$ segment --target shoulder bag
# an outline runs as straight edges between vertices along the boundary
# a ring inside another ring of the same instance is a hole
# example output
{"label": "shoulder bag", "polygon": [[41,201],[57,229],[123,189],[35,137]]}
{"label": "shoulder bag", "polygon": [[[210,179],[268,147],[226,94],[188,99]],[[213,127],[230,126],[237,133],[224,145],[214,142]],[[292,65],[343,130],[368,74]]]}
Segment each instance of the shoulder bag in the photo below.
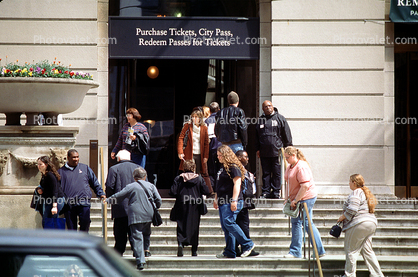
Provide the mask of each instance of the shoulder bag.
{"label": "shoulder bag", "polygon": [[291,208],[291,202],[289,198],[289,193],[290,189],[289,186],[290,186],[289,182],[289,178],[288,177],[287,185],[288,195],[288,199],[283,208],[283,213],[291,217],[296,218],[298,217],[300,208],[300,203],[299,201],[296,205],[296,207],[293,211]]}
{"label": "shoulder bag", "polygon": [[162,219],[160,214],[158,208],[156,208],[153,198],[150,196],[147,190],[144,186],[140,181],[137,181],[141,186],[145,192],[147,196],[147,197],[151,204],[153,208],[154,213],[153,214],[152,222],[153,226],[160,226],[162,223]]}

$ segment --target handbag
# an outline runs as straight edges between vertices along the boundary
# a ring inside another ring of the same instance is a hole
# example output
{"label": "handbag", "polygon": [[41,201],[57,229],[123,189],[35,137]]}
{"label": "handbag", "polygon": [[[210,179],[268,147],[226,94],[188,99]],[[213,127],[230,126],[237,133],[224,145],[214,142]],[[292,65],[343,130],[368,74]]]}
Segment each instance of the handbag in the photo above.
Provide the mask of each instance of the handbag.
{"label": "handbag", "polygon": [[200,215],[206,215],[208,212],[207,206],[203,199],[202,198],[202,202],[203,203],[199,204],[198,210]]}
{"label": "handbag", "polygon": [[152,222],[153,226],[160,226],[162,223],[162,219],[160,214],[158,208],[157,209],[153,200],[150,196],[148,192],[141,182],[139,181],[137,181],[141,186],[145,192],[147,196],[147,197],[151,204],[153,208],[154,214],[153,212]]}
{"label": "handbag", "polygon": [[291,202],[287,201],[283,208],[283,213],[291,217],[296,218],[298,217],[299,213],[300,206],[300,202],[299,201],[296,205],[296,207],[293,211],[291,208]]}
{"label": "handbag", "polygon": [[187,145],[188,139],[189,129],[190,131],[189,126],[185,133],[183,140],[183,150],[185,149]]}
{"label": "handbag", "polygon": [[336,238],[339,238],[342,230],[341,226],[341,222],[339,222],[335,225],[331,227],[333,228],[331,228],[329,233]]}
{"label": "handbag", "polygon": [[45,218],[43,219],[44,223],[44,229],[58,229],[65,230],[66,226],[65,225],[65,218],[61,218],[55,217],[53,218]]}
{"label": "handbag", "polygon": [[169,217],[171,221],[177,221],[177,201],[172,208],[170,212],[170,217]]}

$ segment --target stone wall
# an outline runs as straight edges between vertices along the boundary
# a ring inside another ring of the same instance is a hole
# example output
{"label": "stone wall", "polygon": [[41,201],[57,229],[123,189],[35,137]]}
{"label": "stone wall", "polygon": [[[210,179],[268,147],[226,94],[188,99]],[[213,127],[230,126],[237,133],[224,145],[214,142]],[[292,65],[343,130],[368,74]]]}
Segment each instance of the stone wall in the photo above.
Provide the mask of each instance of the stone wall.
{"label": "stone wall", "polygon": [[[108,106],[107,102],[108,76],[108,56],[107,52],[109,39],[107,34],[108,6],[108,0],[66,0],[62,1],[40,0],[35,1],[19,0],[7,0],[0,2],[0,53],[1,64],[19,61],[19,64],[30,63],[43,60],[58,61],[67,66],[71,65],[71,70],[86,72],[92,74],[94,80],[101,85],[97,88],[89,90],[81,107],[75,112],[63,115],[63,126],[78,127],[80,131],[76,141],[75,148],[79,150],[81,163],[89,163],[88,149],[90,140],[99,139],[99,147],[103,147],[106,156],[108,131],[107,122]],[[0,126],[5,124],[5,116],[0,113]],[[26,121],[22,115],[22,125]]]}
{"label": "stone wall", "polygon": [[[39,181],[40,177],[35,167],[25,166],[18,159],[23,157],[35,159],[41,154],[51,154],[50,147],[56,147],[65,151],[72,147],[76,148],[80,155],[80,162],[89,164],[89,148],[90,140],[99,140],[98,148],[103,147],[104,157],[107,157],[108,123],[108,56],[107,52],[109,39],[107,34],[108,6],[108,0],[65,0],[61,1],[41,0],[32,1],[22,0],[5,0],[0,3],[0,65],[18,61],[19,64],[30,63],[46,60],[59,62],[78,72],[82,71],[93,75],[93,80],[101,85],[97,88],[89,90],[80,108],[74,112],[63,115],[63,129],[77,129],[78,135],[74,134],[71,143],[65,145],[52,143],[40,145],[13,143],[0,144],[0,166],[4,165],[0,180],[0,201],[2,208],[0,218],[1,228],[40,228],[40,222],[36,212],[29,208],[31,194]],[[5,125],[5,116],[0,113],[0,125]],[[8,169],[6,158],[15,165]],[[104,158],[105,175],[107,174],[107,158]],[[21,118],[22,125],[26,122],[24,114]],[[17,174],[23,178],[10,179]],[[17,153],[13,158],[8,152]],[[12,171],[19,168],[20,172]]]}
{"label": "stone wall", "polygon": [[322,197],[349,193],[348,181],[350,174],[359,173],[364,176],[367,184],[375,194],[394,195],[394,146],[393,47],[386,45],[386,36],[391,36],[390,23],[385,22],[389,10],[385,5],[385,1],[375,0],[355,0],[346,2],[322,0],[314,1],[283,0],[271,2],[271,96],[273,103],[288,120],[293,136],[295,146],[302,149],[312,168],[316,184]]}

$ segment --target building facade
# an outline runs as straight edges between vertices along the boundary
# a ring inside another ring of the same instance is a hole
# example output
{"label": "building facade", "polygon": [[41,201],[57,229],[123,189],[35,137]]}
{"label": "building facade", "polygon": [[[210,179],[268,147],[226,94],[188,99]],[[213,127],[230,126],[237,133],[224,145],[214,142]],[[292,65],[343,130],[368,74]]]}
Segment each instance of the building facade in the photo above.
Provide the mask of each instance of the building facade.
{"label": "building facade", "polygon": [[[320,197],[334,197],[349,193],[348,181],[350,174],[361,173],[374,194],[385,196],[411,197],[416,195],[415,184],[415,124],[406,121],[414,116],[412,105],[417,87],[408,80],[417,70],[418,42],[405,40],[417,35],[414,26],[391,22],[390,17],[390,0],[356,0],[345,2],[324,0],[312,1],[286,0],[248,0],[237,4],[235,0],[203,1],[133,1],[93,0],[53,1],[2,0],[0,5],[0,55],[2,65],[12,62],[29,62],[42,60],[59,61],[77,71],[89,72],[100,86],[88,92],[81,107],[75,112],[63,115],[63,126],[79,128],[74,147],[79,150],[81,161],[88,164],[91,151],[91,141],[97,140],[99,149],[103,150],[103,158],[98,157],[98,174],[101,179],[113,161],[108,158],[124,120],[124,111],[131,106],[136,106],[158,139],[154,139],[154,151],[149,158],[151,177],[159,189],[167,189],[177,169],[175,143],[185,115],[190,113],[192,107],[207,104],[215,100],[225,105],[225,94],[234,89],[242,96],[240,103],[250,118],[261,114],[261,102],[269,99],[287,119],[292,131],[294,145],[303,151],[312,168]],[[109,55],[109,45],[115,43],[109,35],[109,17],[129,17],[162,16],[250,17],[259,19],[260,31],[259,60],[211,59],[112,59]],[[160,79],[148,80],[143,70],[156,63],[160,68]],[[251,153],[252,171],[261,171],[256,164],[255,153]],[[250,144],[248,150],[252,152],[251,139],[255,139],[250,125]],[[192,80],[198,80],[203,75],[203,81],[185,85]],[[0,122],[3,126],[6,118],[2,116]]]}

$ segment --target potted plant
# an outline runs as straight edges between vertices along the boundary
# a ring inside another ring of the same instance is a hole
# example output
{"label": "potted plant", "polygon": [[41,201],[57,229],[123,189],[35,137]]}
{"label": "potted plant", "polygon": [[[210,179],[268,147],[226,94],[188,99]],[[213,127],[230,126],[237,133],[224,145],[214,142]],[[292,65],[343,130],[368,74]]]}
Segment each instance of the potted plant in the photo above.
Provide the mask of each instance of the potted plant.
{"label": "potted plant", "polygon": [[20,65],[16,63],[10,63],[4,66],[0,67],[0,112],[6,114],[6,125],[20,125],[20,115],[24,112],[27,118],[27,125],[34,125],[39,117],[41,113],[49,124],[56,125],[58,114],[63,114],[72,112],[76,110],[80,107],[87,92],[91,88],[99,87],[98,83],[93,81],[93,76],[87,73],[73,71],[68,67],[64,66],[59,62],[50,63],[47,61],[42,61],[37,63]]}

